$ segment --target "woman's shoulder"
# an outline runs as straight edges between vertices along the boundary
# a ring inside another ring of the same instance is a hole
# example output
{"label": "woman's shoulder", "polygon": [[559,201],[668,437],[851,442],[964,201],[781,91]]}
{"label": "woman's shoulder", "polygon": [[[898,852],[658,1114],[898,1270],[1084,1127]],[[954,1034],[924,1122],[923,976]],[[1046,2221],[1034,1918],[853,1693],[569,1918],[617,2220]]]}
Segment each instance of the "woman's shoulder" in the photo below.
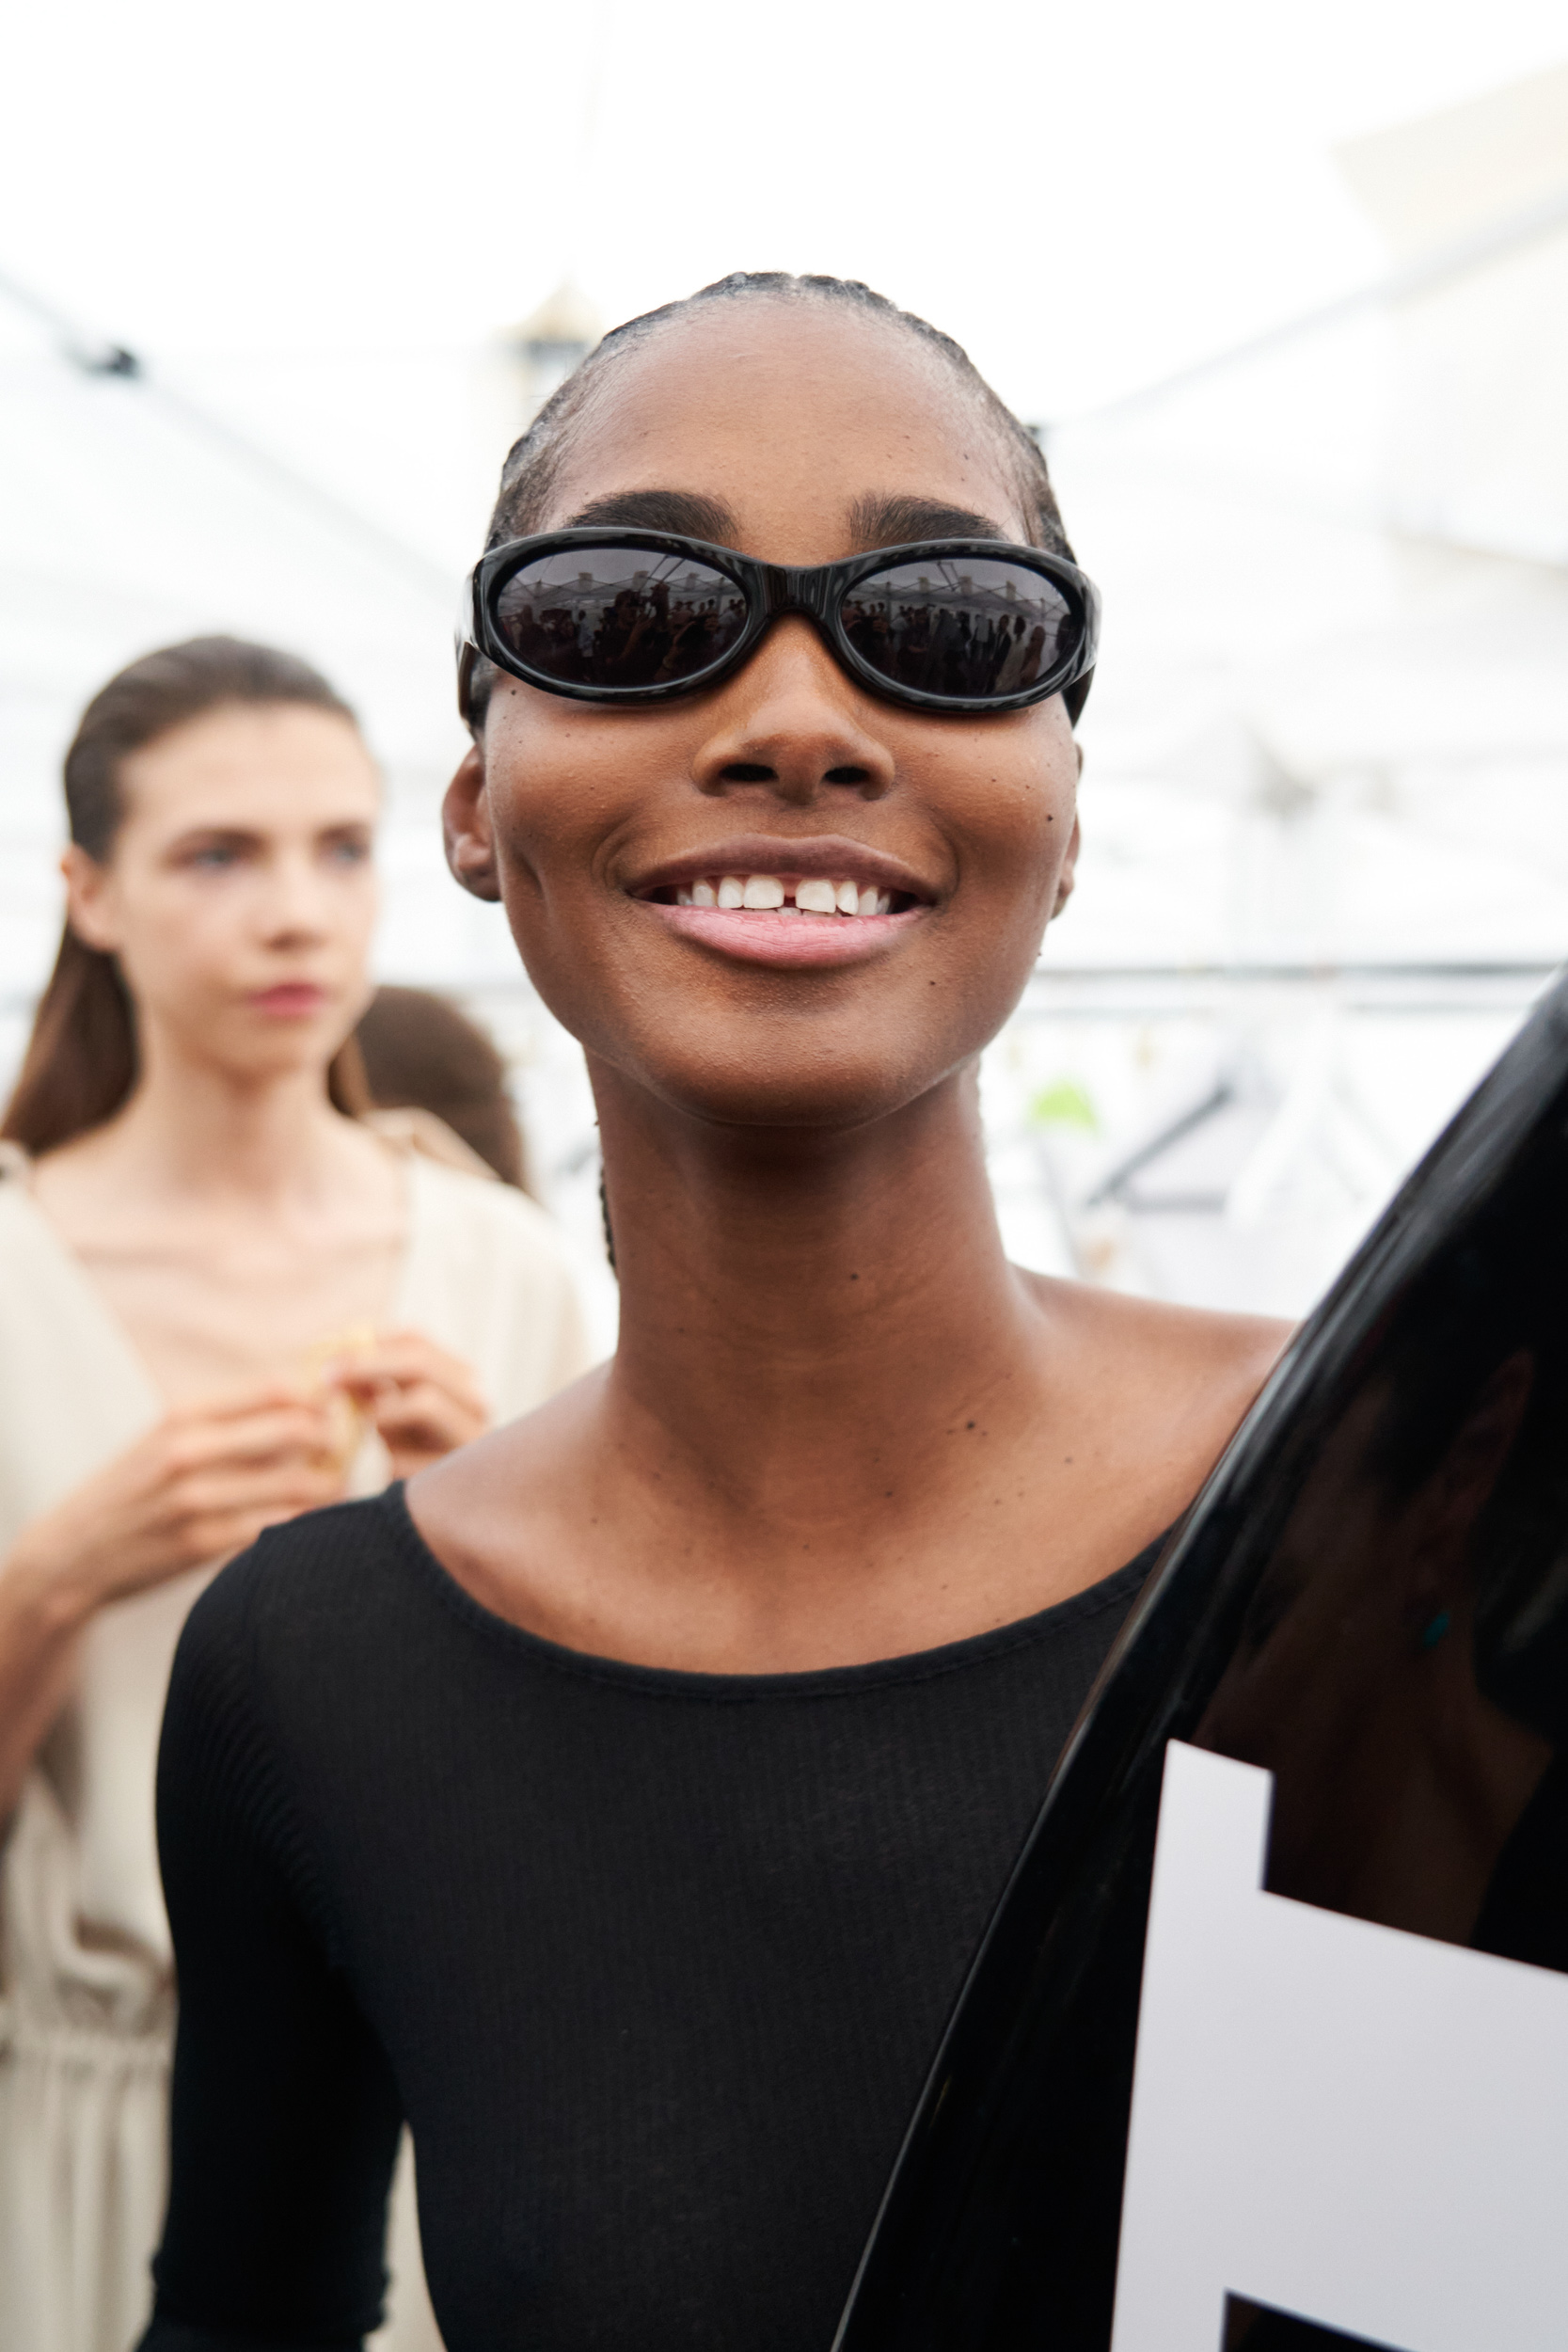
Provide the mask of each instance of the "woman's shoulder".
{"label": "woman's shoulder", "polygon": [[1124,1333],[1128,1342],[1156,1352],[1164,1361],[1190,1366],[1194,1372],[1259,1383],[1280,1356],[1297,1327],[1286,1319],[1216,1310],[1098,1290],[1091,1295],[1104,1303],[1109,1325]]}
{"label": "woman's shoulder", "polygon": [[65,1294],[71,1290],[71,1270],[53,1231],[44,1218],[32,1193],[32,1161],[18,1146],[0,1142],[0,1344],[8,1353],[17,1345],[26,1349],[52,1340]]}
{"label": "woman's shoulder", "polygon": [[475,1238],[482,1235],[486,1246],[504,1248],[511,1255],[543,1265],[564,1264],[569,1252],[552,1217],[527,1195],[483,1169],[472,1169],[429,1152],[415,1141],[403,1144],[412,1198],[414,1221],[426,1237],[445,1238],[472,1247]]}
{"label": "woman's shoulder", "polygon": [[579,1375],[593,1359],[583,1301],[584,1272],[570,1243],[544,1210],[514,1187],[421,1158],[410,1159],[410,1247],[401,1308],[403,1317],[454,1349],[472,1365],[498,1418],[506,1420],[527,1411]]}
{"label": "woman's shoulder", "polygon": [[303,1514],[271,1530],[218,1570],[187,1614],[179,1648],[187,1673],[194,1664],[220,1673],[258,1674],[270,1684],[280,1667],[286,1680],[308,1657],[313,1677],[332,1680],[362,1667],[368,1652],[387,1638],[399,1610],[409,1549],[399,1489]]}
{"label": "woman's shoulder", "polygon": [[82,1275],[70,1243],[40,1200],[36,1181],[40,1165],[19,1146],[0,1141],[0,1257],[6,1267],[0,1285],[0,1303],[8,1327],[18,1328],[22,1323],[41,1324],[47,1330],[62,1313],[79,1322],[85,1295]]}
{"label": "woman's shoulder", "polygon": [[[431,1680],[434,1624],[414,1578],[401,1574],[396,1516],[379,1497],[309,1513],[268,1532],[219,1571],[187,1613],[173,1660],[163,1719],[157,1776],[159,1841],[171,1917],[190,1919],[212,1899],[214,1867],[239,1872],[251,1902],[270,1868],[331,1945],[339,1869],[329,1867],[332,1822],[357,1821],[379,1808],[401,1821],[406,1815],[387,1799],[388,1769],[406,1741],[414,1683]],[[433,1678],[443,1695],[451,1678],[436,1670]]]}
{"label": "woman's shoulder", "polygon": [[1291,1339],[1294,1327],[1281,1319],[1225,1312],[1119,1293],[1089,1284],[1034,1275],[1026,1278],[1059,1337],[1070,1343],[1069,1354],[1111,1450],[1124,1444],[1133,1454],[1171,1452],[1208,1467],[1253,1405]]}
{"label": "woman's shoulder", "polygon": [[165,1720],[164,1763],[177,1780],[204,1756],[211,1774],[231,1768],[259,1797],[281,1805],[311,1847],[330,1838],[330,1824],[384,1804],[397,1816],[396,1787],[413,1805],[428,1757],[459,1719],[474,1723],[496,1677],[487,1661],[493,1643],[474,1637],[471,1608],[422,1553],[397,1486],[381,1495],[304,1515],[266,1534],[219,1572],[188,1613],[175,1657]]}
{"label": "woman's shoulder", "polygon": [[1095,1338],[1108,1349],[1158,1364],[1164,1371],[1185,1365],[1196,1375],[1229,1375],[1258,1384],[1280,1356],[1296,1327],[1285,1319],[1219,1311],[1121,1292],[1086,1282],[1025,1272],[1024,1280],[1047,1313]]}

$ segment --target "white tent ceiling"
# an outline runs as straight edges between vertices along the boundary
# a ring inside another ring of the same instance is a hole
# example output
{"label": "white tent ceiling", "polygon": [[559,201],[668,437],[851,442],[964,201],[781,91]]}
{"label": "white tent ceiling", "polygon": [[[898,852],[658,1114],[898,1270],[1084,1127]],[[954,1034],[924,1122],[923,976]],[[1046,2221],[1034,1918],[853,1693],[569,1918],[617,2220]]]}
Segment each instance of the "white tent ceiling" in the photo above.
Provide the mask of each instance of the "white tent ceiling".
{"label": "white tent ceiling", "polygon": [[[1052,968],[1551,964],[1568,945],[1568,496],[1558,421],[1568,407],[1568,217],[1462,269],[1133,405],[1056,428],[1049,451],[1075,546],[1107,596],[1105,651],[1084,728],[1085,850],[1079,898],[1047,946]],[[549,1024],[524,1007],[504,927],[446,881],[435,839],[435,804],[461,744],[451,695],[450,596],[502,439],[493,353],[459,353],[321,387],[347,459],[319,497],[293,463],[310,386],[251,370],[229,443],[143,379],[84,373],[31,314],[0,302],[0,1002],[11,1006],[9,1045],[54,944],[58,756],[81,701],[120,661],[156,643],[219,627],[290,644],[319,662],[360,707],[391,785],[383,971],[483,994],[542,1067],[537,1115],[562,1127],[542,1157],[582,1168],[587,1110]],[[1097,1174],[1245,1062],[1252,1109],[1209,1124],[1202,1190],[1227,1197],[1290,1097],[1323,1007],[1165,980],[1117,1013],[1085,982],[1050,983],[992,1062],[999,1152],[1014,1153],[1010,1211],[1026,1255],[1066,1261]],[[1528,999],[1525,970],[1503,994],[1427,993],[1430,1051],[1355,1014],[1339,1063],[1376,1104],[1385,1141],[1353,1166],[1326,1213],[1323,1184],[1281,1170],[1243,1248],[1189,1221],[1188,1246],[1160,1263],[1095,1240],[1081,1263],[1158,1286],[1300,1306]],[[1360,144],[1346,165],[1406,263],[1427,236],[1473,237],[1568,184],[1568,73],[1420,127]],[[1331,1071],[1319,1120],[1297,1135],[1295,1172],[1329,1149],[1357,1160]],[[408,465],[410,533],[439,555],[388,544],[387,468]],[[1080,1088],[1099,1135],[1032,1112],[1061,1077]],[[356,519],[373,473],[377,522]]]}

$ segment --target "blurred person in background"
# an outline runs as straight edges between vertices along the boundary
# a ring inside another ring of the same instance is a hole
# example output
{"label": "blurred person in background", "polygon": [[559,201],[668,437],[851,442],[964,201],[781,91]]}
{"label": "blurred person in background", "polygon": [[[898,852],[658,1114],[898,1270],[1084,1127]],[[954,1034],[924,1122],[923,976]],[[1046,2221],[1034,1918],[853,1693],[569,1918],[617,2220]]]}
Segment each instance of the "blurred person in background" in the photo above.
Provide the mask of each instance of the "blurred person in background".
{"label": "blurred person in background", "polygon": [[[110,681],[87,707],[65,763],[67,926],[0,1135],[0,2344],[8,2352],[125,2352],[145,2320],[166,2191],[167,2074],[175,1989],[153,1839],[153,1763],[169,1665],[186,1613],[220,1561],[293,1514],[408,1473],[546,1398],[584,1368],[575,1286],[548,1220],[517,1191],[373,1131],[353,1032],[368,999],[379,779],[352,714],[321,676],[293,656],[217,637],[150,654]],[[394,2230],[393,2342],[434,2344],[406,2197]]]}
{"label": "blurred person in background", "polygon": [[485,1167],[506,1184],[531,1194],[524,1139],[508,1092],[506,1062],[487,1033],[444,996],[420,988],[379,986],[355,1033],[373,1109],[372,1123],[381,1134],[407,1138],[476,1172]]}

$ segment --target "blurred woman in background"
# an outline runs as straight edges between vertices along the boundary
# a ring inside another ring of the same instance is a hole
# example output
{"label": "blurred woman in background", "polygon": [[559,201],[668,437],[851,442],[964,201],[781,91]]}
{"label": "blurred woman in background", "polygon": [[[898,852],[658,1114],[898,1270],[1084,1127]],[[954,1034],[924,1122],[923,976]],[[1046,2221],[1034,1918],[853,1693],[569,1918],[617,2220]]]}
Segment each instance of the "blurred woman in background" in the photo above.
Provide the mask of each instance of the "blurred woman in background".
{"label": "blurred woman in background", "polygon": [[[153,653],[113,678],[88,706],[67,758],[67,928],[0,1136],[0,2343],[20,2352],[124,2352],[145,2319],[165,2193],[166,2074],[175,1988],[152,1832],[153,1764],[168,1668],[184,1615],[219,1562],[291,1515],[407,1473],[543,1400],[584,1368],[575,1287],[547,1219],[521,1193],[374,1131],[352,1031],[368,1003],[378,777],[351,712],[319,675],[292,656],[216,637]],[[434,2341],[404,2214],[392,2336],[402,2345]]]}

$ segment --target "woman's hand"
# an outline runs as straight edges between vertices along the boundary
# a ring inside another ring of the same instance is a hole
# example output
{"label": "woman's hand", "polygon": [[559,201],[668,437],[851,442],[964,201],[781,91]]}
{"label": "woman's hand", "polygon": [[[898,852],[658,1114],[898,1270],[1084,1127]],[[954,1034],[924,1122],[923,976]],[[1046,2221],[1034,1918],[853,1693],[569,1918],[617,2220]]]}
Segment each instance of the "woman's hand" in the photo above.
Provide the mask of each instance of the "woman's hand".
{"label": "woman's hand", "polygon": [[378,1336],[371,1345],[330,1367],[326,1378],[361,1407],[388,1449],[394,1477],[405,1478],[482,1434],[489,1423],[488,1408],[467,1364],[417,1331],[401,1331]]}
{"label": "woman's hand", "polygon": [[68,1694],[83,1631],[98,1608],[241,1550],[268,1526],[339,1498],[344,1488],[341,1399],[277,1383],[222,1401],[176,1411],[22,1531],[0,1567],[0,1826],[10,1815],[31,1758]]}
{"label": "woman's hand", "polygon": [[175,1411],[22,1532],[4,1568],[6,1581],[49,1595],[58,1613],[87,1617],[95,1608],[246,1548],[264,1528],[341,1496],[344,1463],[330,1400],[286,1382]]}

